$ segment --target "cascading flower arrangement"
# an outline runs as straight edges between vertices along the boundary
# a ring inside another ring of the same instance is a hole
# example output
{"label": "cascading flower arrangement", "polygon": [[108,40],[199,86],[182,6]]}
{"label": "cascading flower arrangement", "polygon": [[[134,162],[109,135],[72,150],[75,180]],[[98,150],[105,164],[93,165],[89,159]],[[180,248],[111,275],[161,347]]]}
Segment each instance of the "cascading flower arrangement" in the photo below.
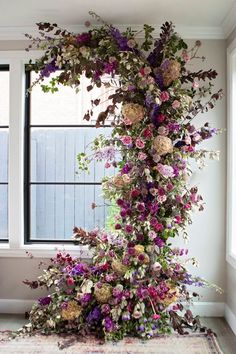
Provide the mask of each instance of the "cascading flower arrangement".
{"label": "cascading flower arrangement", "polygon": [[[40,83],[44,92],[56,92],[62,84],[79,91],[81,75],[85,75],[91,82],[87,90],[104,85],[113,91],[108,98],[107,109],[98,115],[96,125],[101,127],[108,118],[113,128],[110,138],[100,135],[93,143],[93,156],[88,157],[84,152],[78,155],[79,167],[86,171],[91,160],[104,160],[106,167],[117,167],[117,175],[103,179],[103,196],[119,209],[114,219],[114,227],[109,230],[84,230],[78,227],[74,229],[74,241],[78,244],[89,245],[93,252],[92,262],[87,263],[79,258],[59,252],[37,281],[25,281],[31,288],[44,287],[50,291],[49,296],[39,299],[30,312],[30,323],[21,330],[25,333],[92,333],[109,340],[118,340],[128,335],[149,338],[162,333],[170,333],[172,328],[182,334],[186,333],[186,328],[206,330],[188,309],[183,315],[184,304],[190,302],[197,294],[188,290],[188,285],[209,286],[208,282],[189,273],[187,269],[187,263],[196,260],[187,258],[187,250],[171,247],[170,239],[178,235],[186,236],[186,227],[191,221],[191,213],[194,208],[203,209],[202,199],[196,187],[188,187],[188,179],[191,174],[189,158],[202,162],[205,157],[215,158],[217,153],[198,148],[198,144],[220,132],[208,124],[197,128],[193,123],[194,116],[212,109],[222,94],[222,90],[212,94],[212,81],[217,75],[215,70],[191,72],[188,65],[190,61],[201,58],[197,55],[200,44],[199,40],[191,50],[174,30],[172,23],[167,22],[162,25],[160,37],[154,41],[152,36],[153,28],[144,24],[144,40],[140,43],[136,41],[136,33],[129,29],[122,33],[112,25],[102,22],[100,26],[77,35],[59,28],[56,24],[38,23],[41,38],[28,37],[36,47],[45,51],[44,55],[32,65],[40,78],[32,85]],[[89,120],[93,113],[93,106],[99,106],[99,97],[85,113],[84,119]],[[43,80],[52,75],[48,85]]]}

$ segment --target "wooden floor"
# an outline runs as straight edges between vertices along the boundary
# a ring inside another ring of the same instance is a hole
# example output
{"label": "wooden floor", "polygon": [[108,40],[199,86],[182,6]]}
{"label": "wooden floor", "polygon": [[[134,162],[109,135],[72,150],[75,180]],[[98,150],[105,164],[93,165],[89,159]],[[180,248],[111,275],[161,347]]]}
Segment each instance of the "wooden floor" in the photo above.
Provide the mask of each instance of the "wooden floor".
{"label": "wooden floor", "polygon": [[[236,337],[226,322],[224,318],[202,318],[202,323],[213,330],[217,335],[218,340],[222,350],[223,350],[224,354],[236,354]],[[24,320],[23,316],[17,315],[0,315],[0,330],[5,330],[7,329],[11,330],[15,330],[19,328],[27,322]]]}

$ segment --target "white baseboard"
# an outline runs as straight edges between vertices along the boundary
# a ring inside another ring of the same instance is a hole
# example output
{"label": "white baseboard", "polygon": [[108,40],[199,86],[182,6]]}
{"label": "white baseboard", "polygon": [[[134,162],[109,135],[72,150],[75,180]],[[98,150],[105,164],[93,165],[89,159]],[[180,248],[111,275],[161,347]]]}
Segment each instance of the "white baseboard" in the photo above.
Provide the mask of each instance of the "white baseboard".
{"label": "white baseboard", "polygon": [[225,305],[225,318],[227,322],[231,328],[235,335],[236,335],[236,316],[231,310],[228,306],[229,305]]}
{"label": "white baseboard", "polygon": [[31,309],[31,308],[33,304],[36,300],[31,300],[11,299],[0,299],[0,313],[5,314],[23,314]]}
{"label": "white baseboard", "polygon": [[198,315],[202,317],[224,317],[225,309],[225,304],[222,302],[194,302],[194,305],[190,307],[190,309],[196,317],[196,315]]}
{"label": "white baseboard", "polygon": [[[195,314],[193,315],[198,315],[202,317],[222,317],[224,316],[224,312],[225,304],[220,302],[196,302],[195,301],[194,306],[191,307],[191,311]],[[0,299],[0,313],[17,314],[22,314],[26,312],[27,311],[29,311],[33,303],[37,301],[38,300],[30,300],[8,299]]]}

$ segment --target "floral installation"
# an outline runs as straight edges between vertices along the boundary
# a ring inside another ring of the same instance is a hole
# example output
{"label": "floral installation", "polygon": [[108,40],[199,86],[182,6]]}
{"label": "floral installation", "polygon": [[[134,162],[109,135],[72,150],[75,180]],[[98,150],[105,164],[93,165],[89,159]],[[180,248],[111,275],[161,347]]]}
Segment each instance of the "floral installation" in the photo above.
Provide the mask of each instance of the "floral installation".
{"label": "floral installation", "polygon": [[[108,340],[118,340],[128,335],[148,338],[175,330],[182,334],[188,329],[207,331],[185,306],[198,294],[187,289],[191,285],[198,287],[211,286],[207,281],[190,274],[187,269],[188,263],[196,264],[196,260],[188,257],[188,250],[171,247],[171,239],[179,235],[187,237],[186,226],[191,223],[191,214],[194,209],[203,210],[203,201],[196,186],[188,187],[188,180],[191,173],[189,159],[195,159],[203,166],[205,157],[216,158],[218,153],[198,148],[199,144],[220,132],[207,123],[199,127],[192,123],[197,114],[206,112],[214,107],[217,100],[222,97],[222,89],[214,94],[212,81],[217,75],[215,70],[191,72],[188,65],[191,61],[204,58],[198,56],[199,40],[191,50],[175,31],[171,22],[162,25],[159,39],[152,38],[153,27],[144,24],[144,39],[141,44],[136,39],[137,33],[129,29],[122,34],[115,26],[103,22],[99,26],[77,35],[60,28],[56,24],[38,23],[40,37],[34,38],[28,35],[33,47],[44,50],[44,55],[31,65],[40,76],[33,86],[40,83],[44,92],[56,92],[62,85],[69,86],[78,92],[80,87],[80,79],[83,74],[92,81],[87,90],[104,85],[111,93],[108,98],[107,109],[97,116],[96,127],[102,126],[108,118],[113,128],[110,138],[101,135],[93,141],[92,155],[88,156],[84,153],[78,154],[78,163],[81,170],[89,170],[89,163],[93,160],[103,160],[106,168],[117,167],[116,176],[104,178],[102,185],[105,199],[114,204],[117,211],[110,229],[87,231],[75,226],[73,238],[76,244],[88,245],[93,253],[92,262],[87,262],[60,251],[52,260],[50,265],[36,281],[24,281],[32,288],[45,287],[50,295],[39,299],[29,314],[30,322],[21,329],[21,333],[91,333]],[[84,119],[89,121],[93,114],[93,107],[100,104],[99,98],[91,102],[91,107],[85,112]],[[95,13],[91,13],[97,20],[102,21]],[[43,80],[51,77],[48,85]],[[93,203],[92,208],[98,207]]]}

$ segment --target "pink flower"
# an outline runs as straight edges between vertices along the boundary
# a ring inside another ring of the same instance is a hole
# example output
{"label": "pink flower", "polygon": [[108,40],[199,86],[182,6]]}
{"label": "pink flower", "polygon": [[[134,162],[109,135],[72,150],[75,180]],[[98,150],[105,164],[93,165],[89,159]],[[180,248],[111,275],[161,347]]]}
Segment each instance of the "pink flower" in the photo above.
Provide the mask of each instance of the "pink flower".
{"label": "pink flower", "polygon": [[152,317],[154,320],[157,320],[161,318],[162,317],[158,314],[153,314]]}
{"label": "pink flower", "polygon": [[184,205],[184,208],[187,210],[191,209],[191,205],[188,203]]}
{"label": "pink flower", "polygon": [[156,223],[154,227],[155,231],[158,231],[156,232],[161,231],[162,231],[164,227],[163,226],[161,223],[157,223],[157,225]]}
{"label": "pink flower", "polygon": [[145,147],[145,143],[141,138],[137,138],[135,142],[135,144],[137,148],[142,149]]}
{"label": "pink flower", "polygon": [[146,159],[147,157],[148,156],[144,153],[143,152],[139,152],[138,155],[138,159],[142,161]]}
{"label": "pink flower", "polygon": [[166,178],[170,177],[174,177],[174,170],[171,166],[167,165],[164,165],[159,163],[157,165],[157,169],[160,174],[164,177]]}
{"label": "pink flower", "polygon": [[199,87],[199,83],[196,81],[194,81],[192,85],[193,88],[198,88]]}
{"label": "pink flower", "polygon": [[185,142],[187,145],[191,145],[191,137],[190,136],[186,136],[185,138]]}
{"label": "pink flower", "polygon": [[152,240],[156,238],[157,236],[156,232],[152,230],[150,231],[149,231],[148,235],[151,240],[152,238]]}
{"label": "pink flower", "polygon": [[182,219],[180,215],[176,215],[178,216],[175,216],[175,220],[176,224],[180,224],[182,220]]}
{"label": "pink flower", "polygon": [[111,166],[109,162],[106,162],[105,164],[105,168],[110,168],[110,166]]}
{"label": "pink flower", "polygon": [[178,109],[180,106],[180,102],[178,100],[174,100],[172,104],[172,108],[174,109]]}
{"label": "pink flower", "polygon": [[160,98],[162,102],[164,102],[169,100],[169,96],[170,97],[168,92],[167,91],[163,91],[162,93],[161,91]]}
{"label": "pink flower", "polygon": [[196,203],[198,200],[197,195],[198,194],[194,193],[190,195],[190,198],[191,202]]}
{"label": "pink flower", "polygon": [[122,136],[124,137],[120,137],[122,138],[120,139],[124,145],[130,145],[132,142],[132,138],[129,136]]}
{"label": "pink flower", "polygon": [[183,51],[182,54],[182,58],[186,64],[187,63],[190,61],[190,57],[188,53],[186,52],[188,51]]}

